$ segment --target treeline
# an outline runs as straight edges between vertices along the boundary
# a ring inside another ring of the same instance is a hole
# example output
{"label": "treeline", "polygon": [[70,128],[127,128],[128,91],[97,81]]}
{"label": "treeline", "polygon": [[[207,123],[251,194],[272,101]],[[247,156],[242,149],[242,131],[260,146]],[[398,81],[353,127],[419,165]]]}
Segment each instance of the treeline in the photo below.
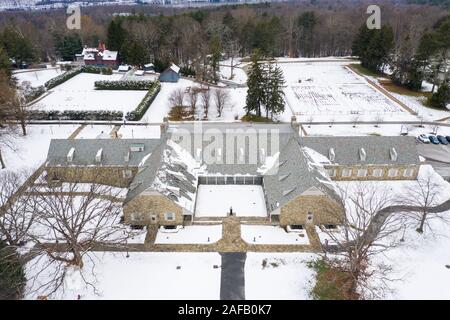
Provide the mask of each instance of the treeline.
{"label": "treeline", "polygon": [[[119,49],[125,62],[132,64],[139,64],[149,61],[163,62],[171,59],[184,67],[192,66],[218,52],[224,53],[235,52],[242,56],[250,55],[254,49],[259,49],[262,54],[268,56],[304,56],[308,57],[331,56],[343,56],[352,54],[352,43],[359,26],[367,19],[367,4],[346,3],[317,1],[317,4],[305,3],[278,3],[254,5],[226,6],[201,9],[160,9],[151,6],[84,8],[81,23],[81,30],[70,31],[65,28],[65,14],[61,11],[51,11],[45,14],[39,13],[6,13],[0,20],[0,29],[8,27],[31,42],[34,53],[34,61],[46,61],[58,59],[69,59],[85,45],[96,46],[99,40],[108,40],[109,49]],[[382,23],[392,25],[395,41],[410,33],[414,39],[419,37],[445,14],[439,7],[423,6],[391,5],[386,3],[382,5]],[[113,11],[133,14],[126,17],[117,17],[112,15]],[[16,54],[11,52],[10,58]]]}
{"label": "treeline", "polygon": [[[450,73],[448,66],[450,49],[450,15],[438,21],[430,30],[421,34],[420,39],[414,40],[408,33],[398,43],[394,43],[394,32],[391,26],[385,25],[380,29],[369,30],[366,25],[362,25],[353,43],[353,54],[360,57],[362,66],[374,72],[388,74],[394,83],[412,90],[421,90],[424,79],[432,84],[431,90],[433,94],[429,101],[433,107],[445,108],[450,101],[450,93],[449,89]],[[436,85],[440,88],[435,92]]]}

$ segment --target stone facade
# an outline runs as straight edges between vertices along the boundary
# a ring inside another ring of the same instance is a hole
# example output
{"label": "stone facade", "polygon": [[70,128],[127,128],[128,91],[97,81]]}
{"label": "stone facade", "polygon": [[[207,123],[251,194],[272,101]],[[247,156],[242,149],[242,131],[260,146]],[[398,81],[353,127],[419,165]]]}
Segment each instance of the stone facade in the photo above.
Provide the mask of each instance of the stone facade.
{"label": "stone facade", "polygon": [[[138,168],[136,167],[104,167],[98,166],[96,167],[46,167],[47,175],[47,179],[49,182],[57,180],[64,182],[91,183],[95,183],[108,185],[116,187],[127,188],[130,184],[137,172]],[[124,171],[129,170],[128,176],[124,176]]]}
{"label": "stone facade", "polygon": [[[323,166],[329,171],[330,176],[332,180],[340,181],[353,180],[365,181],[394,180],[417,180],[417,178],[420,166],[418,165],[401,165],[397,166],[389,165],[367,165],[363,166],[359,165],[347,166],[342,166],[336,165],[334,166],[327,165]],[[365,176],[358,176],[358,172],[361,168],[367,170],[367,171]],[[397,170],[397,174],[394,176],[389,176],[390,169]],[[345,169],[351,170],[351,174],[348,176],[344,176],[343,173]],[[335,170],[335,176],[330,173],[331,168]],[[380,170],[378,176],[375,176],[374,173],[376,170]],[[408,169],[411,169],[410,175],[406,175]]]}
{"label": "stone facade", "polygon": [[[161,225],[183,225],[183,215],[184,209],[169,198],[157,192],[153,192],[145,191],[125,204],[123,211],[124,211],[125,223],[135,225],[150,225],[154,224]],[[173,216],[173,219],[168,220],[166,214],[170,212]]]}
{"label": "stone facade", "polygon": [[[328,196],[323,194],[322,195],[316,194],[318,195],[301,195],[293,199],[280,208],[280,225],[284,227],[288,225],[300,225],[313,224],[317,225],[330,224],[340,224],[344,216],[344,209],[340,204]],[[313,219],[308,219],[309,215]]]}

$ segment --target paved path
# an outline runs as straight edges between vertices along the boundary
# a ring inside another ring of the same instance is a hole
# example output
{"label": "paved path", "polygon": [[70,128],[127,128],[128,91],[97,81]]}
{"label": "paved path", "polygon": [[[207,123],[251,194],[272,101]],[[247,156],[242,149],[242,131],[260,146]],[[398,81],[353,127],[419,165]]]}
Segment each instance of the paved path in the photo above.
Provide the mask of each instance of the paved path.
{"label": "paved path", "polygon": [[245,270],[246,253],[241,253],[231,252],[229,253],[221,253],[222,260],[221,271],[221,276],[220,299],[223,300],[245,300]]}

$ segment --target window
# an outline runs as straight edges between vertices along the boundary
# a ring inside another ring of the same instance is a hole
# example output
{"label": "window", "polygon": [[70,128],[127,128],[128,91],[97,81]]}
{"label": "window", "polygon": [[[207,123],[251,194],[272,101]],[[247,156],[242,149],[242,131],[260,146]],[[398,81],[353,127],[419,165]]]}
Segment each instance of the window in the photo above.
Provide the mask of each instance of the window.
{"label": "window", "polygon": [[150,217],[150,219],[152,223],[156,223],[157,221],[157,216],[155,214],[151,214]]}
{"label": "window", "polygon": [[366,177],[367,175],[367,169],[358,169],[357,174],[358,177]]}
{"label": "window", "polygon": [[132,178],[132,171],[130,170],[123,170],[123,178]]}
{"label": "window", "polygon": [[350,177],[352,174],[352,170],[347,168],[344,168],[342,171],[342,177]]}
{"label": "window", "polygon": [[326,229],[335,229],[338,227],[336,225],[332,224],[325,224],[324,227]]}
{"label": "window", "polygon": [[294,230],[302,230],[304,229],[303,225],[290,225],[290,228]]}
{"label": "window", "polygon": [[392,168],[390,169],[389,169],[388,173],[388,177],[396,177],[398,174],[398,169]]}
{"label": "window", "polygon": [[404,170],[403,176],[406,177],[412,177],[413,175],[414,170],[412,168],[408,168]]}
{"label": "window", "polygon": [[131,144],[130,149],[131,152],[140,152],[144,151],[144,144],[136,143],[138,144]]}
{"label": "window", "polygon": [[377,168],[379,169],[374,169],[373,172],[373,176],[376,177],[381,177],[382,175],[382,169]]}
{"label": "window", "polygon": [[307,215],[307,221],[308,223],[312,223],[313,219],[313,214],[312,212],[308,212]]}
{"label": "window", "polygon": [[336,175],[336,169],[330,168],[331,169],[327,169],[327,171],[330,177],[335,177]]}
{"label": "window", "polygon": [[175,220],[175,216],[174,213],[168,212],[170,213],[165,213],[164,215],[164,219],[167,221],[173,221]]}

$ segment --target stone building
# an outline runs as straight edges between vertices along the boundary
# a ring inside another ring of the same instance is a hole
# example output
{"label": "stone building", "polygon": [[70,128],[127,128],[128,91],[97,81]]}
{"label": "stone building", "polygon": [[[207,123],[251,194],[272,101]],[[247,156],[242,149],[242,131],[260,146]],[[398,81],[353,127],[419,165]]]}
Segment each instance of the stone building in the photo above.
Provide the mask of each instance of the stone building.
{"label": "stone building", "polygon": [[123,207],[125,222],[134,225],[175,225],[190,224],[196,217],[199,189],[203,185],[254,185],[263,190],[263,204],[267,212],[266,218],[273,224],[303,228],[304,224],[327,225],[337,225],[345,215],[335,180],[385,180],[416,179],[420,163],[414,137],[299,137],[297,128],[287,124],[181,124],[170,126],[166,123],[162,128],[161,139],[106,139],[52,140],[46,166],[49,180],[63,181],[99,182],[110,185],[129,188]]}

